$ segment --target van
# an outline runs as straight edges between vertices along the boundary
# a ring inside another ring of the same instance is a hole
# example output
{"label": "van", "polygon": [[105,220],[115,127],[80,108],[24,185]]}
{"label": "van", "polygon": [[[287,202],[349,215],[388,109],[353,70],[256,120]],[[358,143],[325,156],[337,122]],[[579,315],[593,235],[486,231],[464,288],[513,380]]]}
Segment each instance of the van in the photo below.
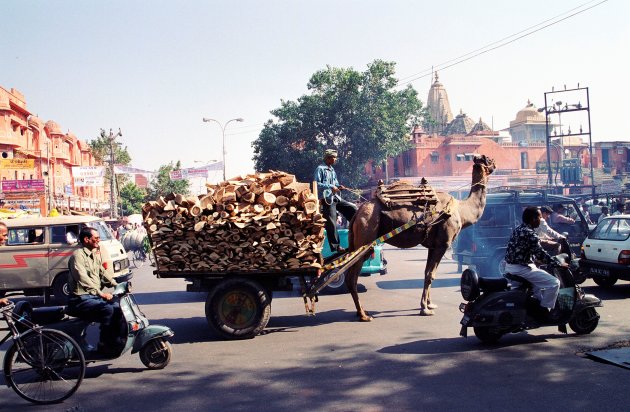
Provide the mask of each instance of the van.
{"label": "van", "polygon": [[567,233],[570,246],[573,253],[578,257],[582,243],[587,236],[591,228],[588,224],[575,200],[564,196],[539,192],[525,192],[509,190],[503,192],[491,193],[486,196],[486,204],[483,214],[477,223],[462,230],[453,245],[453,259],[462,265],[467,265],[478,271],[481,276],[498,277],[503,274],[503,261],[508,242],[514,229],[521,224],[523,210],[528,206],[552,206],[558,204],[564,205],[566,215],[575,219],[575,224],[555,226],[550,222],[546,222],[555,230],[560,233]]}
{"label": "van", "polygon": [[68,284],[68,261],[74,250],[80,247],[78,236],[82,227],[91,227],[98,231],[100,238],[100,253],[108,276],[117,276],[129,272],[129,260],[122,244],[112,235],[104,221],[100,218],[91,216],[60,216],[56,217],[20,218],[5,221],[8,228],[8,238],[5,246],[0,248],[0,298],[10,292],[22,291],[26,295],[44,295],[47,302],[51,291],[57,304],[65,304],[69,295]]}

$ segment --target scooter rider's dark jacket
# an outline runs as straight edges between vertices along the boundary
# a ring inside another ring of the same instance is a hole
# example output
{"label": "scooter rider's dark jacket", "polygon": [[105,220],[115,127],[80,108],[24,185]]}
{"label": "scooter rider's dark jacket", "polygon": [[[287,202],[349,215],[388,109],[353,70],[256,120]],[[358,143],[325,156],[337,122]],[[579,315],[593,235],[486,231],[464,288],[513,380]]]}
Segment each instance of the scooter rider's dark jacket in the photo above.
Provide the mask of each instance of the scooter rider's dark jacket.
{"label": "scooter rider's dark jacket", "polygon": [[107,277],[106,272],[102,265],[102,260],[100,254],[97,249],[90,250],[83,246],[82,248],[75,250],[69,261],[70,276],[68,278],[68,283],[70,294],[79,296],[88,294],[98,296],[104,287],[111,287],[117,285],[116,281]]}
{"label": "scooter rider's dark jacket", "polygon": [[505,260],[508,264],[514,264],[527,266],[533,262],[533,257],[548,264],[553,262],[552,257],[542,248],[539,238],[532,227],[525,223],[521,223],[514,231],[508,243],[506,251]]}

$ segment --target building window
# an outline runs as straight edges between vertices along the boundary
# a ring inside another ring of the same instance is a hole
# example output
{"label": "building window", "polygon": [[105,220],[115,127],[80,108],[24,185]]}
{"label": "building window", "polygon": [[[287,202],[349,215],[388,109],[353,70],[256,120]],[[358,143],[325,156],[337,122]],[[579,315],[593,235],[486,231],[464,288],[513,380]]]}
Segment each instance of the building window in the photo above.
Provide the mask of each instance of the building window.
{"label": "building window", "polygon": [[431,163],[435,164],[439,163],[439,153],[436,151],[434,151],[430,153]]}
{"label": "building window", "polygon": [[472,161],[473,159],[474,153],[465,153],[464,155],[464,159],[467,161]]}
{"label": "building window", "polygon": [[528,163],[528,153],[526,152],[521,152],[521,169],[527,169],[529,168]]}
{"label": "building window", "polygon": [[464,159],[464,155],[462,154],[456,154],[456,161],[463,161]]}

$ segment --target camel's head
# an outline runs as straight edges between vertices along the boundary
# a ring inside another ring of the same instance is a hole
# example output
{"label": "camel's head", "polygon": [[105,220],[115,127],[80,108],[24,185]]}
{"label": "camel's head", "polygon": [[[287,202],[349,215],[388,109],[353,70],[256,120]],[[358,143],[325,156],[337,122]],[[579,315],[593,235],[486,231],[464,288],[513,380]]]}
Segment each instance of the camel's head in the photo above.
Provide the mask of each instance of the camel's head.
{"label": "camel's head", "polygon": [[474,165],[480,167],[483,171],[485,176],[491,175],[496,168],[494,160],[484,155],[475,155],[473,159]]}

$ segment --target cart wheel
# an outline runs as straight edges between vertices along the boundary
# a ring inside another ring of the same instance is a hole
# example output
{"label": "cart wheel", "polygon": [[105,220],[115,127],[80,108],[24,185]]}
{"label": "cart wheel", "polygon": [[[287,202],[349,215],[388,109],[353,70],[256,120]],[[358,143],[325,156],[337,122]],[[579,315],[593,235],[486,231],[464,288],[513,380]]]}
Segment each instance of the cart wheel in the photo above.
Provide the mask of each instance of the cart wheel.
{"label": "cart wheel", "polygon": [[209,292],[205,307],[206,317],[209,324],[218,334],[227,339],[246,339],[253,338],[265,328],[269,320],[270,314],[270,299],[264,287],[258,283],[248,279],[236,278],[226,280],[220,283]]}
{"label": "cart wheel", "polygon": [[[343,294],[348,293],[348,289],[345,283],[345,273],[343,273],[333,281],[328,284],[323,290],[322,292],[328,294]],[[327,279],[337,273],[338,269],[334,269],[331,273],[327,275]]]}

